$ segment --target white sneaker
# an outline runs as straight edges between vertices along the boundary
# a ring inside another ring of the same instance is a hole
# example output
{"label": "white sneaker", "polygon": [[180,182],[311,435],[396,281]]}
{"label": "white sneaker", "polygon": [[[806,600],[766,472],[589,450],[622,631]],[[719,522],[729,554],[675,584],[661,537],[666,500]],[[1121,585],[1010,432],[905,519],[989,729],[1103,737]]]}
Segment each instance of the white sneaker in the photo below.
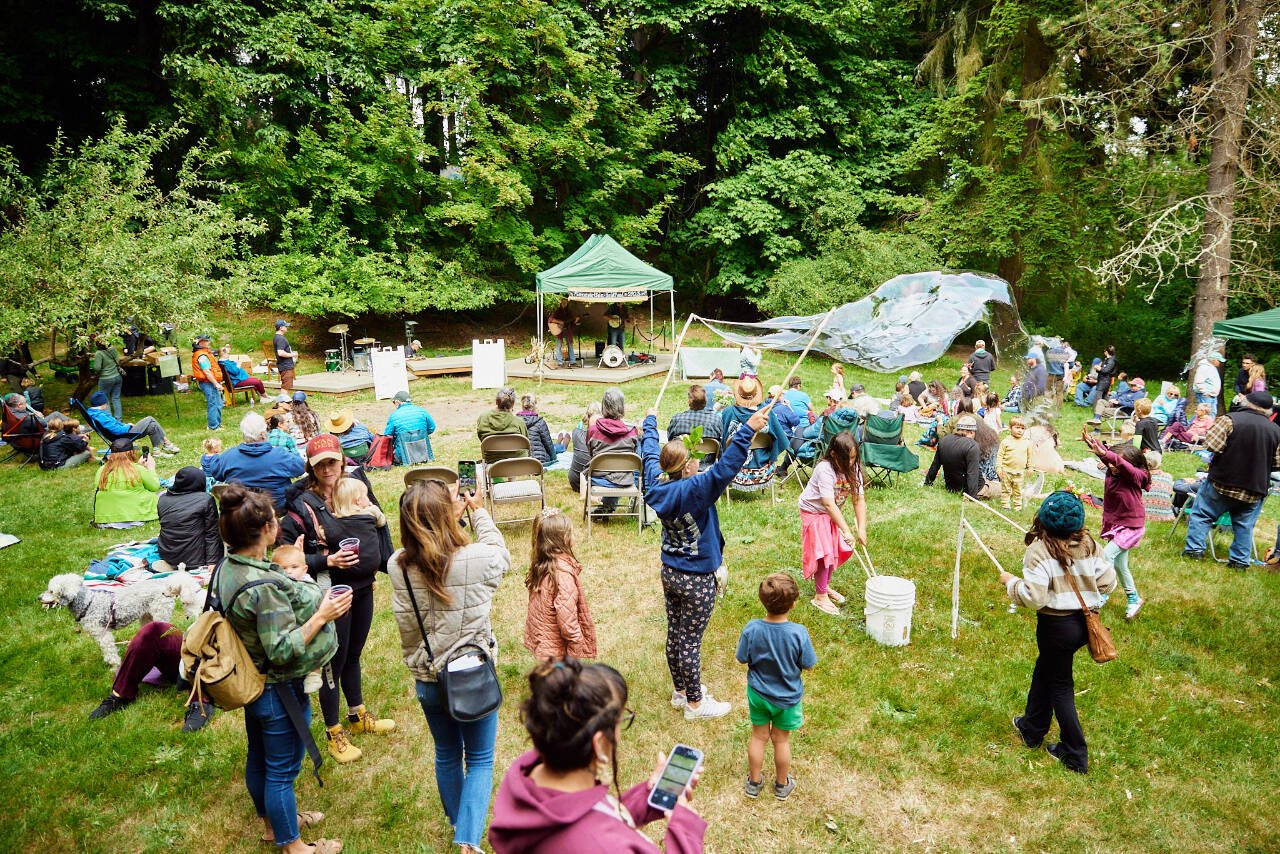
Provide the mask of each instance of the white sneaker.
{"label": "white sneaker", "polygon": [[[687,703],[686,695],[673,690],[671,698],[671,706],[677,709],[681,709],[685,707]],[[707,697],[709,690],[706,685],[701,685],[702,694]]]}
{"label": "white sneaker", "polygon": [[722,717],[728,714],[731,709],[731,703],[714,700],[709,694],[704,694],[700,705],[695,709],[686,704],[684,708],[684,716],[686,720],[712,719]]}

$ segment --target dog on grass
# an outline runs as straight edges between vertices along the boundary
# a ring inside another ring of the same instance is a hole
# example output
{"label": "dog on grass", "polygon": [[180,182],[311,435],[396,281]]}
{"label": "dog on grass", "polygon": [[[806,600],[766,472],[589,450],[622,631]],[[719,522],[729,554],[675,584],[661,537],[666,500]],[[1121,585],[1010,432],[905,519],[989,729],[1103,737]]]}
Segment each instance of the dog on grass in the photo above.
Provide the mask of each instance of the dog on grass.
{"label": "dog on grass", "polygon": [[120,667],[121,659],[116,647],[113,631],[139,621],[143,623],[154,621],[170,622],[176,601],[181,601],[185,612],[193,617],[203,609],[205,592],[198,580],[183,570],[162,578],[147,580],[132,584],[115,591],[93,590],[86,587],[82,576],[74,573],[60,574],[50,579],[47,589],[38,598],[44,608],[65,607],[84,630],[97,641],[106,664],[114,669]]}

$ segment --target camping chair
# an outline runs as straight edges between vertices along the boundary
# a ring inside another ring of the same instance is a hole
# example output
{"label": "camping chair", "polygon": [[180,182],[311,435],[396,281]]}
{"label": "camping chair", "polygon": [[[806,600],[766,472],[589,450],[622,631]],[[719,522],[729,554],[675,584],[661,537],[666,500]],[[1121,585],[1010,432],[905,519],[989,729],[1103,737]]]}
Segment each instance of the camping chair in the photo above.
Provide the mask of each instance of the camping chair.
{"label": "camping chair", "polygon": [[768,452],[769,465],[758,469],[750,469],[746,466],[735,475],[726,488],[725,497],[727,506],[731,506],[731,491],[736,490],[742,492],[757,492],[769,487],[773,501],[778,501],[776,494],[776,456],[773,452],[773,435],[766,430],[761,430],[754,435],[750,444],[748,454],[749,462],[753,457],[755,452],[761,450]]}
{"label": "camping chair", "polygon": [[834,411],[822,420],[822,425],[816,457],[825,456],[829,444],[836,434],[843,432],[851,432],[857,437],[857,430],[860,420],[856,412],[846,408],[841,408]]}
{"label": "camping chair", "polygon": [[139,432],[113,433],[101,428],[90,412],[81,401],[74,398],[69,398],[70,406],[81,415],[88,426],[109,445],[117,438],[126,438],[132,441],[136,441],[146,435]]}
{"label": "camping chair", "polygon": [[395,442],[395,463],[402,465],[415,465],[434,460],[428,432],[424,429],[397,432]]}
{"label": "camping chair", "polygon": [[277,354],[275,350],[273,340],[260,341],[261,347],[264,354],[267,371],[266,379],[271,380],[273,373],[278,380],[279,379],[278,360]]}
{"label": "camping chair", "polygon": [[[801,436],[793,436],[792,440],[784,450],[785,459],[783,465],[785,471],[779,476],[779,483],[784,485],[794,478],[802,489],[811,477],[813,468],[818,458],[818,441],[814,439],[806,439]],[[796,430],[805,429],[803,425]]]}
{"label": "camping chair", "polygon": [[38,459],[42,440],[45,430],[33,413],[22,416],[12,410],[6,403],[3,410],[3,425],[0,437],[14,450],[0,462],[5,462],[21,454],[25,454],[26,458],[20,466],[19,471],[33,460]]}
{"label": "camping chair", "polygon": [[863,468],[873,485],[893,486],[894,475],[914,471],[919,468],[919,459],[902,441],[904,418],[899,414],[892,418],[875,415],[868,416],[864,424],[863,435],[859,447]]}
{"label": "camping chair", "polygon": [[495,505],[504,504],[536,502],[540,504],[539,513],[546,505],[544,469],[539,461],[531,457],[522,457],[497,461],[488,467],[488,473],[495,481],[486,494],[489,513],[497,525],[534,520],[535,516],[498,520],[495,513]]}
{"label": "camping chair", "polygon": [[[1231,531],[1233,526],[1230,514],[1224,513],[1210,525],[1207,542],[1211,558],[1220,563],[1225,563],[1229,560],[1218,558],[1216,553],[1215,534],[1221,531]],[[1170,543],[1175,540],[1179,523],[1187,518],[1194,505],[1196,495],[1191,493],[1181,509],[1175,511],[1175,517],[1170,533]],[[1256,537],[1251,530],[1251,549],[1254,560],[1258,560]]]}
{"label": "camping chair", "polygon": [[448,486],[459,481],[457,473],[454,469],[441,466],[428,466],[409,470],[405,473],[403,478],[405,486],[407,487],[418,481],[426,481],[435,480]]}
{"label": "camping chair", "polygon": [[[641,531],[643,520],[643,469],[640,456],[632,452],[603,451],[591,459],[581,477],[583,499],[583,513],[589,537],[592,529],[593,513],[600,505],[593,508],[593,501],[607,497],[626,498],[635,509],[622,512],[614,511],[616,515],[634,515],[637,519],[637,530]],[[605,487],[593,483],[593,478],[613,473],[632,473],[636,480],[635,484],[625,487],[611,486]]]}

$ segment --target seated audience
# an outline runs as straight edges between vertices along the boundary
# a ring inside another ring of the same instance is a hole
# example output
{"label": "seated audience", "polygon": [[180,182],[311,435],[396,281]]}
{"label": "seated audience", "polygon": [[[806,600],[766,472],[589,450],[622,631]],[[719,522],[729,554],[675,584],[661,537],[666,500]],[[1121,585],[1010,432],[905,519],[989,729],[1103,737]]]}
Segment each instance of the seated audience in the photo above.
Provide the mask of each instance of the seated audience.
{"label": "seated audience", "polygon": [[1180,421],[1176,421],[1168,425],[1161,436],[1161,440],[1165,448],[1175,447],[1174,442],[1183,443],[1187,445],[1197,444],[1203,440],[1216,419],[1211,413],[1212,405],[1208,403],[1200,403],[1196,406],[1195,417],[1190,424],[1185,424]]}
{"label": "seated audience", "polygon": [[785,402],[799,415],[807,421],[810,421],[813,410],[811,399],[805,392],[801,390],[802,380],[799,376],[793,376],[788,382],[788,389],[783,396]]}
{"label": "seated audience", "polygon": [[43,414],[45,410],[43,391],[33,378],[25,375],[20,382],[23,395],[26,399],[29,407],[34,413]]}
{"label": "seated audience", "polygon": [[1158,450],[1153,451],[1147,450],[1144,454],[1151,477],[1151,484],[1143,494],[1143,503],[1147,522],[1167,522],[1175,520],[1175,516],[1172,504],[1174,485],[1172,476],[1161,469],[1162,455]]}
{"label": "seated audience", "polygon": [[[588,430],[586,436],[591,460],[606,452],[618,452],[639,453],[639,435],[636,429],[622,420],[625,416],[625,398],[620,388],[612,387],[605,392],[601,401],[601,417],[597,418]],[[591,478],[595,485],[605,487],[629,487],[636,483],[636,474],[624,472],[611,472]],[[605,497],[598,513],[612,513],[619,500],[615,497]]]}
{"label": "seated audience", "polygon": [[917,424],[921,421],[918,406],[910,393],[903,393],[900,398],[896,412],[904,418],[904,423]]}
{"label": "seated audience", "polygon": [[521,396],[522,410],[516,414],[525,423],[530,441],[530,454],[546,467],[555,462],[558,457],[547,422],[537,411],[537,403],[536,394],[527,393]]}
{"label": "seated audience", "polygon": [[436,423],[424,408],[412,402],[408,391],[399,391],[392,398],[393,411],[388,417],[384,431],[384,435],[390,436],[395,450],[396,462],[401,465],[408,464],[403,443],[408,441],[407,437],[421,432],[425,432],[427,459],[434,459],[429,437],[436,429]]}
{"label": "seated audience", "polygon": [[225,345],[219,352],[218,364],[222,368],[225,379],[230,385],[232,391],[248,390],[253,392],[253,405],[259,404],[265,394],[265,389],[261,380],[255,377],[251,377],[238,363],[231,358],[231,345]]}
{"label": "seated audience", "polygon": [[[481,442],[489,436],[517,434],[528,438],[528,428],[524,420],[518,417],[513,411],[516,398],[515,389],[506,386],[498,392],[495,399],[495,409],[480,416],[477,422],[476,434]],[[502,459],[523,456],[523,452],[515,451],[491,451],[484,454],[484,463],[489,464]]]}
{"label": "seated audience", "polygon": [[985,397],[985,407],[982,413],[982,418],[989,427],[998,434],[1004,431],[1005,429],[1002,419],[1002,411],[1000,399],[997,394],[988,392]]}
{"label": "seated audience", "polygon": [[[788,437],[792,436],[797,428],[808,425],[807,419],[803,419],[785,402],[781,401],[771,410]],[[769,387],[768,399],[777,399],[782,392],[781,386],[776,385]]]}
{"label": "seated audience", "polygon": [[704,387],[707,400],[710,407],[714,408],[715,397],[717,392],[723,390],[730,393],[732,390],[728,385],[723,382],[723,371],[717,367],[712,372],[708,381]]}
{"label": "seated audience", "polygon": [[1074,401],[1077,406],[1092,407],[1094,400],[1099,374],[1099,370],[1103,359],[1095,357],[1092,361],[1092,365],[1089,373],[1077,383],[1074,396]]}
{"label": "seated audience", "polygon": [[41,468],[47,470],[71,468],[87,461],[93,456],[87,437],[79,432],[79,422],[74,419],[68,419],[60,413],[55,413],[49,416],[47,423],[47,432],[41,441],[39,458]]}
{"label": "seated audience", "polygon": [[205,474],[220,482],[236,483],[270,492],[277,510],[284,506],[285,493],[293,479],[304,473],[305,466],[299,455],[284,448],[274,446],[267,441],[267,425],[261,415],[251,411],[243,417],[240,424],[243,442],[218,454],[202,456],[201,466]]}
{"label": "seated audience", "polygon": [[1010,388],[1008,392],[1001,402],[1001,407],[1003,411],[1021,415],[1022,409],[1022,399],[1024,391],[1023,387],[1019,385],[1016,376],[1011,375],[1009,379]]}
{"label": "seated audience", "polygon": [[[180,671],[183,631],[166,622],[154,621],[141,626],[130,641],[115,676],[110,693],[88,716],[92,719],[101,719],[133,703],[136,698],[139,685],[153,668],[158,670],[165,681],[171,683],[184,698],[190,696],[191,686],[181,675]],[[198,696],[188,703],[182,732],[195,732],[202,728],[216,712],[216,707]]]}
{"label": "seated audience", "polygon": [[918,402],[927,388],[926,384],[922,381],[922,375],[917,371],[912,371],[908,378],[907,391],[913,399]]}
{"label": "seated audience", "polygon": [[592,424],[601,414],[601,401],[593,401],[588,404],[583,418],[571,433],[570,442],[572,449],[572,458],[568,474],[569,487],[575,492],[581,492],[581,475],[586,469],[590,459],[590,452],[586,436]]}
{"label": "seated audience", "polygon": [[363,461],[375,439],[374,434],[364,425],[358,421],[350,410],[343,409],[339,411],[325,421],[325,431],[338,437],[341,446],[346,456],[358,462]]}
{"label": "seated audience", "polygon": [[11,393],[5,397],[5,403],[17,418],[24,419],[29,417],[34,419],[42,430],[47,427],[47,423],[43,413],[30,408],[27,397],[20,393]]}
{"label": "seated audience", "polygon": [[131,440],[121,438],[113,441],[108,455],[96,480],[97,489],[94,496],[93,525],[101,527],[129,527],[133,524],[157,520],[157,495],[162,488],[155,473],[154,457],[149,456],[141,462]]}
{"label": "seated audience", "polygon": [[149,440],[152,446],[152,454],[156,456],[170,456],[180,452],[179,447],[167,440],[165,432],[155,418],[147,416],[132,424],[124,423],[118,420],[107,411],[108,405],[107,394],[97,390],[90,397],[86,409],[95,430],[104,435],[117,437],[127,433],[140,433]]}
{"label": "seated audience", "polygon": [[1146,396],[1145,383],[1140,377],[1136,377],[1128,382],[1125,391],[1117,391],[1110,397],[1120,412],[1131,412],[1137,400]]}
{"label": "seated audience", "polygon": [[1151,415],[1161,426],[1166,426],[1179,408],[1180,391],[1177,385],[1167,382],[1162,384],[1162,392],[1152,403]]}
{"label": "seated audience", "polygon": [[864,385],[860,383],[854,383],[849,390],[849,402],[847,407],[857,413],[860,418],[865,418],[879,412],[881,408],[880,403],[868,394]]}
{"label": "seated audience", "polygon": [[719,441],[721,437],[721,418],[708,404],[705,387],[696,384],[690,386],[687,393],[688,409],[672,416],[667,429],[668,440],[691,434],[696,427],[701,426],[703,430],[703,437]]}
{"label": "seated audience", "polygon": [[206,489],[206,476],[202,470],[193,466],[185,466],[174,475],[173,485],[158,498],[158,513],[160,525],[157,547],[161,559],[156,565],[157,571],[172,571],[182,565],[189,569],[215,565],[223,557],[224,551],[218,528],[218,510],[216,500]]}
{"label": "seated audience", "polygon": [[972,498],[991,499],[999,495],[999,484],[985,481],[981,473],[982,450],[974,437],[978,426],[975,416],[967,414],[959,417],[954,432],[939,439],[937,450],[923,484],[927,486],[932,485],[941,467],[946,488],[950,491],[968,493]]}
{"label": "seated audience", "polygon": [[304,443],[321,434],[319,417],[307,404],[307,395],[301,391],[295,391],[292,396],[290,410],[295,436],[300,441]]}
{"label": "seated audience", "polygon": [[299,454],[296,441],[289,429],[291,425],[291,419],[287,410],[283,412],[275,412],[269,415],[266,421],[268,429],[267,441],[274,447],[280,447]]}

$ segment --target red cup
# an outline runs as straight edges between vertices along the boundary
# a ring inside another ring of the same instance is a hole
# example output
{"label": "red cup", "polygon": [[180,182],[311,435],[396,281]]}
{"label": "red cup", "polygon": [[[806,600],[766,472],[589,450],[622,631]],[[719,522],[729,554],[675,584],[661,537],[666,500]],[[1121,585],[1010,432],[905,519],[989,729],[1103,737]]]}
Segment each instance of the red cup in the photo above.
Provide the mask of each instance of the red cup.
{"label": "red cup", "polygon": [[358,556],[360,549],[360,540],[357,538],[347,538],[340,541],[339,546],[341,550],[350,552]]}
{"label": "red cup", "polygon": [[351,585],[340,584],[331,586],[328,594],[329,598],[337,598],[345,593],[350,593],[352,589]]}

